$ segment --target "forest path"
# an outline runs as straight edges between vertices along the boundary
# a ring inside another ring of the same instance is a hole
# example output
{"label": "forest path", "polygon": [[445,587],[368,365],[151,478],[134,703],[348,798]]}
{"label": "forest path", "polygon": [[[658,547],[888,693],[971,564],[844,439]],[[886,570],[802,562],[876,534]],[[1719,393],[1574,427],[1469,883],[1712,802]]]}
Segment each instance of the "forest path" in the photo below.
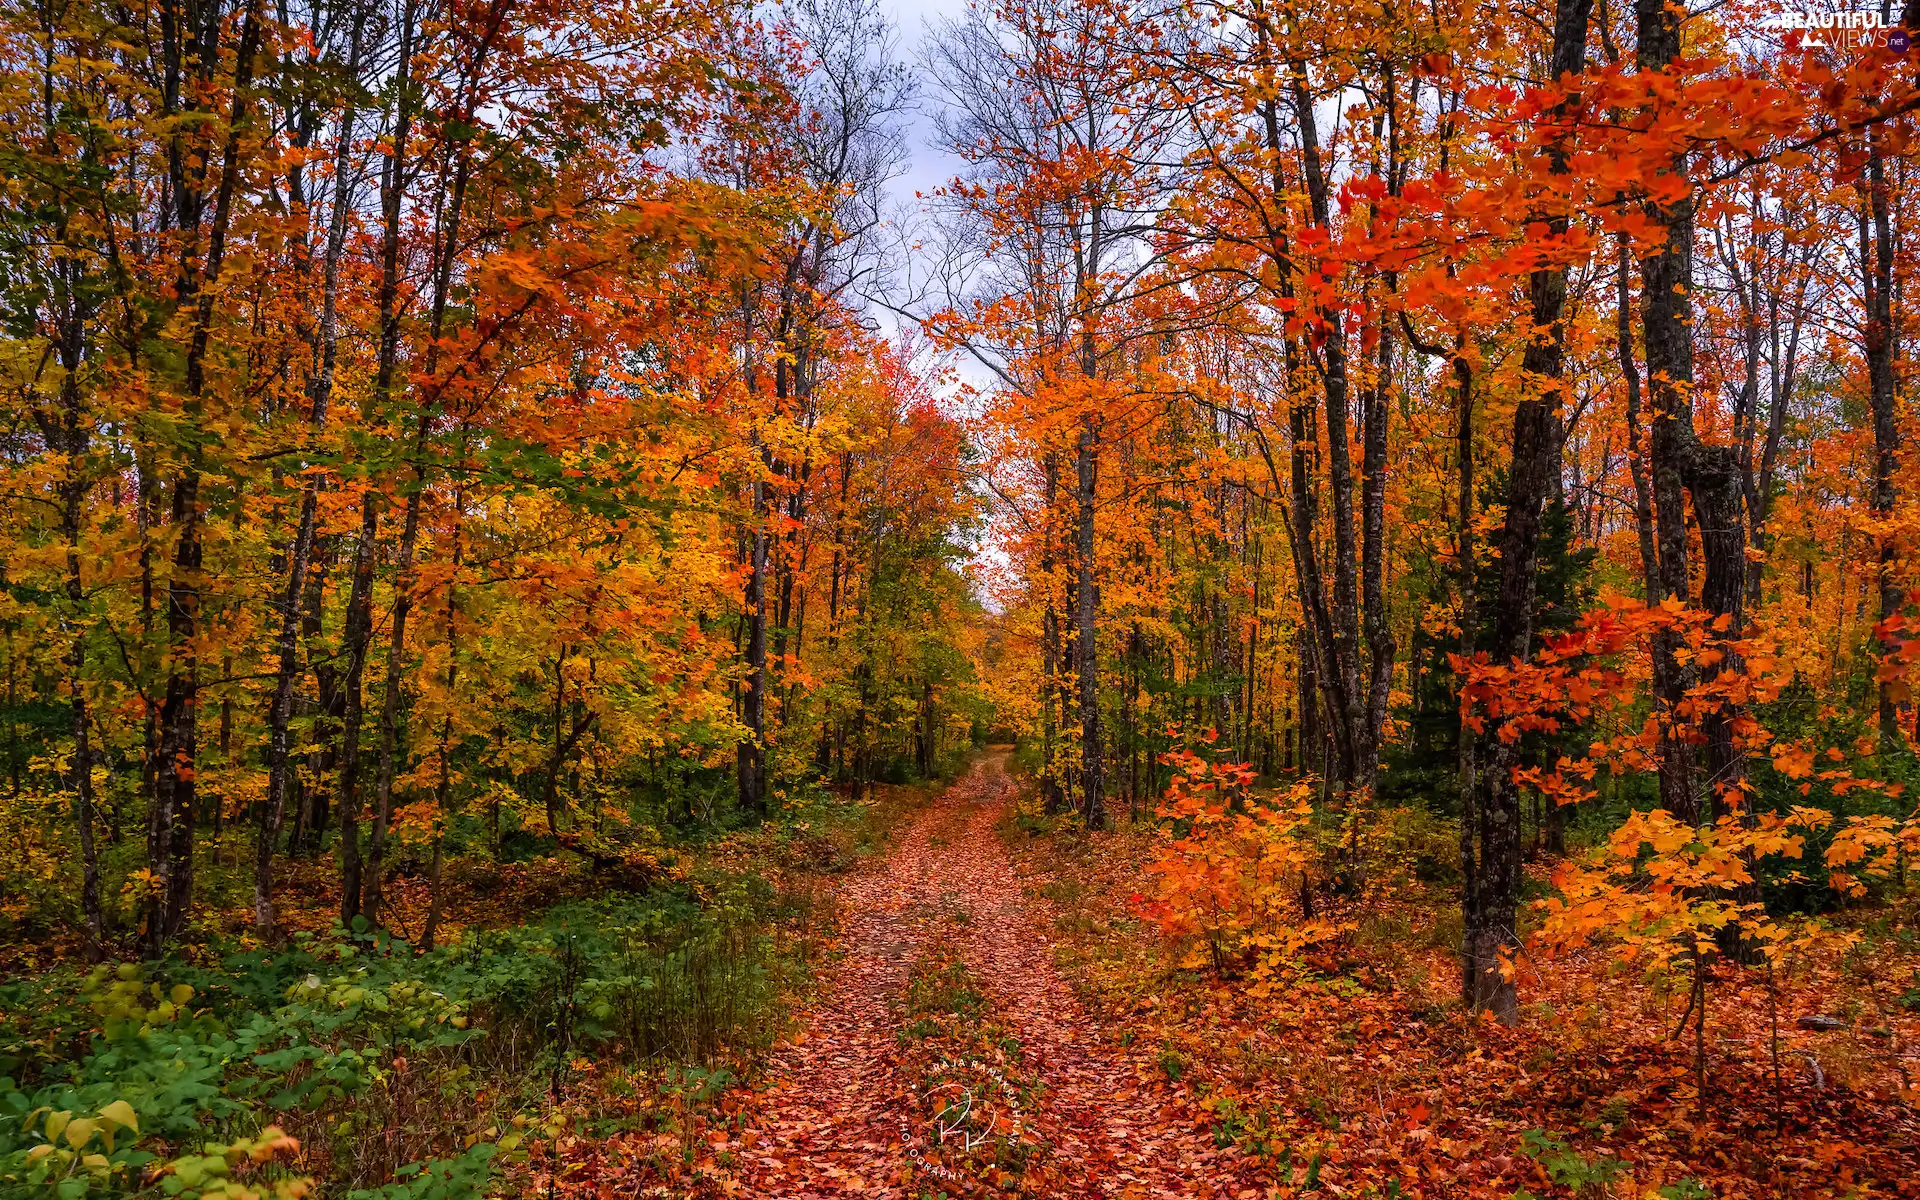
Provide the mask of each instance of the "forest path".
{"label": "forest path", "polygon": [[959,936],[966,965],[1022,1048],[1021,1075],[1039,1085],[1033,1111],[1023,1115],[1045,1166],[1029,1178],[1059,1180],[1044,1194],[1125,1198],[1259,1195],[1242,1158],[1215,1147],[1181,1100],[1143,1081],[1139,1070],[1077,1002],[1052,961],[1050,913],[1028,897],[994,828],[1017,794],[1004,750],[993,750],[912,820],[881,867],[850,880],[842,898],[850,914],[845,956],[799,1035],[772,1060],[772,1093],[742,1140],[742,1184],[747,1195],[800,1198],[834,1196],[904,1197],[941,1190],[941,1181],[923,1176],[912,1188],[903,1183],[909,1163],[928,1144],[927,1118],[911,1104],[910,1083],[898,1069],[900,1016],[910,968],[932,938]]}

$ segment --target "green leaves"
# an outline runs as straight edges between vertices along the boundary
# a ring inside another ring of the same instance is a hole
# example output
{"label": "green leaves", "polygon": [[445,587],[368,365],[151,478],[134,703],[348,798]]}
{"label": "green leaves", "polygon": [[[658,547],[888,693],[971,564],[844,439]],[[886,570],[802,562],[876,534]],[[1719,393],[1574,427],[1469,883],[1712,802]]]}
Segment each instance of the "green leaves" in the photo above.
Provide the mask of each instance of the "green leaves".
{"label": "green leaves", "polygon": [[[201,1200],[261,1200],[260,1175],[251,1175],[243,1184],[230,1177],[242,1163],[265,1164],[278,1157],[289,1156],[298,1151],[299,1142],[271,1124],[254,1136],[227,1143],[205,1143],[200,1154],[192,1154],[170,1161],[164,1169],[159,1185],[163,1194]],[[295,1177],[274,1181],[272,1195],[280,1200],[297,1200],[311,1191],[311,1180]]]}
{"label": "green leaves", "polygon": [[490,1160],[501,1150],[496,1144],[483,1142],[473,1146],[457,1157],[403,1165],[396,1173],[396,1180],[378,1188],[353,1190],[347,1194],[348,1200],[474,1200],[485,1195],[490,1176]]}
{"label": "green leaves", "polygon": [[13,1081],[0,1079],[0,1180],[51,1189],[55,1196],[78,1197],[93,1191],[108,1191],[137,1182],[138,1172],[154,1156],[134,1148],[139,1136],[139,1117],[133,1105],[123,1098],[109,1101],[90,1113],[88,1109],[56,1108],[47,1102],[29,1108],[35,1098],[64,1100],[75,1093],[41,1093],[32,1099],[13,1089]]}
{"label": "green leaves", "polygon": [[1540,1163],[1554,1183],[1571,1189],[1578,1195],[1604,1195],[1609,1184],[1628,1170],[1629,1164],[1620,1158],[1604,1154],[1587,1157],[1572,1148],[1566,1141],[1537,1128],[1521,1133],[1522,1150]]}

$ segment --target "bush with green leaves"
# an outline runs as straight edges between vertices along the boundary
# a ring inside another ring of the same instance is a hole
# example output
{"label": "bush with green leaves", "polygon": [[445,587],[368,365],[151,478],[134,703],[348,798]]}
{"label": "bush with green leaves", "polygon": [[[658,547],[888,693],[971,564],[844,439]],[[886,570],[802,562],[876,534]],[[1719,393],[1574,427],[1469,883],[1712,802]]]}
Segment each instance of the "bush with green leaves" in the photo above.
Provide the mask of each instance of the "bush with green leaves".
{"label": "bush with green leaves", "polygon": [[[97,968],[78,982],[49,980],[33,1017],[0,1051],[0,1191],[68,1197],[133,1194],[155,1186],[168,1196],[226,1195],[231,1172],[245,1160],[258,1187],[299,1183],[300,1173],[276,1161],[298,1147],[281,1125],[321,1128],[333,1114],[352,1110],[402,1055],[454,1054],[472,1035],[460,1005],[416,980],[392,977],[386,968],[356,963],[357,949],[340,947],[330,977],[311,972],[287,988],[282,1004],[260,1009],[205,1004],[194,985],[153,978],[137,964]],[[438,1171],[449,1184],[430,1194],[448,1199],[480,1196],[484,1160],[469,1153],[460,1172]],[[8,998],[26,998],[27,986],[14,985]]]}
{"label": "bush with green leaves", "polygon": [[1584,1156],[1564,1140],[1542,1130],[1534,1129],[1521,1133],[1523,1151],[1539,1163],[1553,1183],[1569,1189],[1578,1197],[1601,1197],[1607,1195],[1612,1182],[1627,1171],[1628,1163],[1612,1155]]}
{"label": "bush with green leaves", "polygon": [[[305,1171],[323,1179],[326,1193],[361,1200],[474,1200],[501,1161],[524,1156],[516,1135],[496,1136],[514,1112],[546,1103],[582,1047],[595,1046],[637,1062],[701,1066],[702,1094],[734,1078],[723,1064],[765,1048],[778,1033],[777,998],[805,969],[798,946],[771,936],[784,899],[763,879],[713,879],[699,890],[618,897],[557,907],[536,923],[470,934],[464,942],[422,954],[389,935],[337,930],[330,936],[298,935],[291,946],[234,953],[215,963],[164,962],[49,973],[0,985],[0,1195],[124,1196],[156,1188],[168,1195],[217,1196],[237,1170],[255,1190],[299,1185]],[[282,1162],[298,1141],[299,1162]]]}

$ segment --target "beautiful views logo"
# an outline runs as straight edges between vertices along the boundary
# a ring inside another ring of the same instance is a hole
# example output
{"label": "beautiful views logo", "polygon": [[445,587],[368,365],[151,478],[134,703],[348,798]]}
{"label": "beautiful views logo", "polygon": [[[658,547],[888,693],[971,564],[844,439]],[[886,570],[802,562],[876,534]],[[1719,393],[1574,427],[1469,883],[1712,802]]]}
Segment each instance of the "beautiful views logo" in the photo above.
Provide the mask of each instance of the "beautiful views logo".
{"label": "beautiful views logo", "polygon": [[1883,46],[1897,53],[1904,53],[1910,43],[1908,31],[1892,24],[1877,10],[1864,9],[1817,11],[1811,8],[1785,10],[1767,18],[1759,25],[1762,29],[1781,34],[1790,43],[1804,50],[1826,47],[1843,50],[1866,49]]}

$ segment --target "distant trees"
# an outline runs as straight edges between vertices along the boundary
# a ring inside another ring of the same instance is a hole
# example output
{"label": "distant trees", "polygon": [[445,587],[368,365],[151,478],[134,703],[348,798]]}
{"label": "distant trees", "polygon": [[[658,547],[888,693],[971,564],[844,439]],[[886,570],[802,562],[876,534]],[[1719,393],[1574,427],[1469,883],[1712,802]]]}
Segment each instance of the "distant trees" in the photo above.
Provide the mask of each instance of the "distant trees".
{"label": "distant trees", "polygon": [[[968,349],[1001,383],[991,423],[1016,472],[1036,471],[1037,492],[1020,502],[1042,577],[1042,788],[1051,807],[1063,806],[1070,789],[1082,821],[1095,829],[1106,823],[1106,740],[1098,664],[1103,626],[1097,573],[1096,506],[1114,406],[1126,406],[1140,391],[1136,348],[1158,330],[1142,310],[1160,247],[1152,239],[1172,186],[1169,166],[1177,125],[1125,44],[1127,10],[1051,3],[971,10],[930,41],[932,74],[948,102],[939,129],[948,149],[969,165],[946,199],[955,224],[947,309],[930,322],[941,339]],[[1056,749],[1054,733],[1077,729],[1073,756]]]}

